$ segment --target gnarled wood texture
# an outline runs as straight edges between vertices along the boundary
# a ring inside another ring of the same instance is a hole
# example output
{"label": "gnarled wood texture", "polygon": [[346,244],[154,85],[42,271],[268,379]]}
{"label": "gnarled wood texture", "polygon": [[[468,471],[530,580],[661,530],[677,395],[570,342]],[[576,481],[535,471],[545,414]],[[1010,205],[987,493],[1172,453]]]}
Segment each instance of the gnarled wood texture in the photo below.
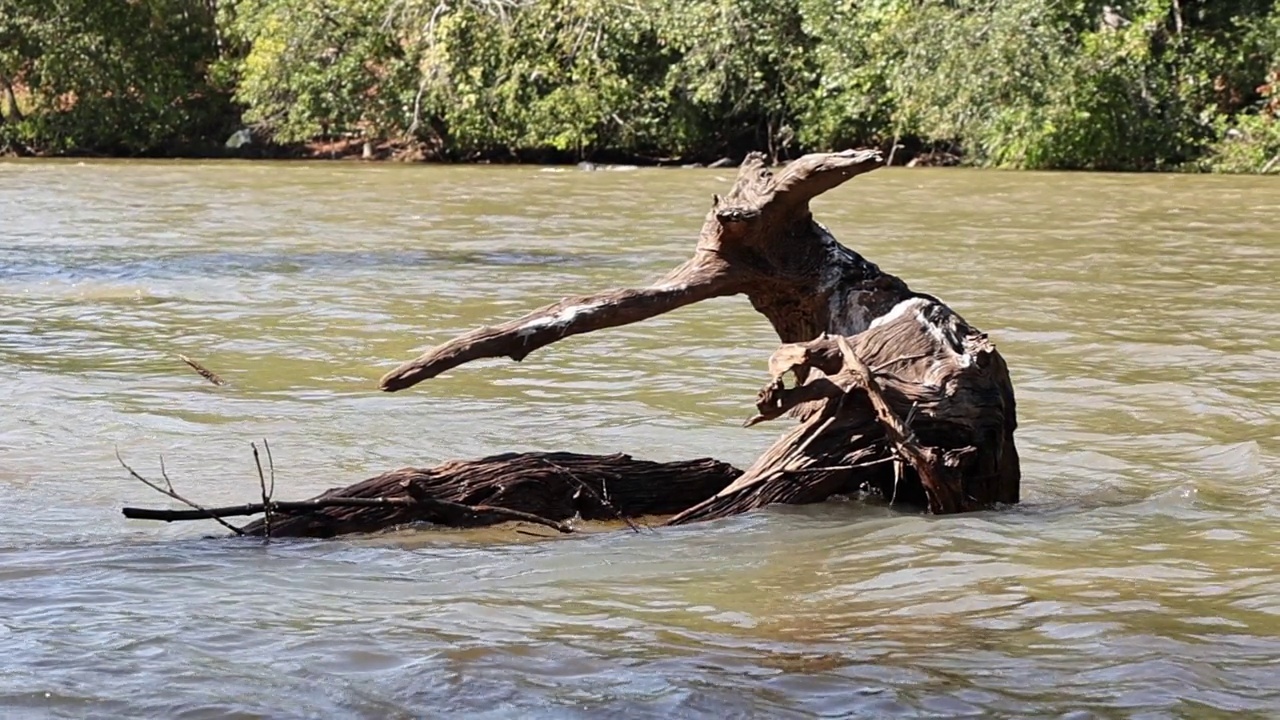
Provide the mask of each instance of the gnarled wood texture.
{"label": "gnarled wood texture", "polygon": [[[473,506],[507,508],[556,522],[574,519],[607,520],[648,515],[668,515],[705,500],[729,484],[741,471],[728,464],[709,459],[662,463],[634,459],[624,454],[601,456],[562,452],[554,453],[511,453],[470,461],[451,461],[432,468],[405,468],[384,473],[351,486],[330,490],[316,499],[350,498],[437,499],[460,507],[439,507],[426,502],[380,507],[326,507],[303,514],[274,516],[271,528],[272,537],[326,537],[378,530],[419,521],[454,527],[477,527],[510,521],[512,517],[484,511],[468,512],[462,509]],[[247,534],[262,535],[266,528],[260,519],[242,528]]]}
{"label": "gnarled wood texture", "polygon": [[[772,381],[760,391],[752,424],[794,412],[803,417],[801,424],[782,437],[734,482],[708,500],[678,514],[669,523],[678,524],[735,514],[776,502],[798,504],[820,501],[833,495],[872,490],[890,501],[924,506],[934,513],[955,513],[1001,503],[1018,503],[1018,488],[1016,448],[1006,440],[1012,432],[1014,406],[1005,366],[986,336],[929,299],[916,298],[876,321],[868,330],[852,338],[825,335],[806,343],[783,345],[769,360]],[[807,382],[787,389],[784,377],[809,375]]]}

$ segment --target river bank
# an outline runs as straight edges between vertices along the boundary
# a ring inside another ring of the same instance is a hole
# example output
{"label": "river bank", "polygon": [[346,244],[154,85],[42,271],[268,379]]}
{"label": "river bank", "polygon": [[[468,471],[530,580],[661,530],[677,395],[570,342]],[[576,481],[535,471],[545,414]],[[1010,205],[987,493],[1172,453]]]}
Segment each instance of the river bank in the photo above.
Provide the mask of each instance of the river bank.
{"label": "river bank", "polygon": [[[49,153],[12,145],[0,149],[0,158],[65,158],[201,160],[216,159],[252,160],[332,160],[448,164],[577,166],[587,169],[614,166],[706,168],[735,167],[751,148],[732,154],[707,152],[675,157],[659,157],[616,151],[597,151],[583,157],[580,153],[546,149],[509,150],[457,155],[444,150],[438,143],[378,141],[373,142],[355,139],[323,140],[286,144],[250,140],[240,142],[210,143],[178,148],[156,148],[143,153],[117,154],[78,150]],[[941,167],[964,166],[964,158],[958,148],[935,149],[919,143],[900,144],[895,147],[890,143],[881,148],[888,164],[895,166],[920,167]],[[772,158],[774,165],[786,164],[794,155]]]}
{"label": "river bank", "polygon": [[[364,149],[311,149],[317,138],[361,138],[375,143],[367,156],[457,162],[705,164],[759,150],[779,159],[852,147],[905,145],[949,152],[967,166],[1043,170],[1260,172],[1280,156],[1280,5],[1239,0],[1188,5],[1153,1],[1120,8],[1097,0],[1069,3],[1046,0],[890,0],[856,5],[830,0],[775,3],[756,0],[635,1],[626,13],[613,12],[609,3],[556,1],[439,3],[416,0],[324,0],[315,12],[299,0],[145,0],[115,4],[70,0],[71,4],[19,2],[0,18],[0,146],[55,156],[84,151],[120,157],[221,156],[220,144],[243,128],[252,128],[255,157],[365,157]],[[404,147],[381,147],[387,138],[406,139]]]}

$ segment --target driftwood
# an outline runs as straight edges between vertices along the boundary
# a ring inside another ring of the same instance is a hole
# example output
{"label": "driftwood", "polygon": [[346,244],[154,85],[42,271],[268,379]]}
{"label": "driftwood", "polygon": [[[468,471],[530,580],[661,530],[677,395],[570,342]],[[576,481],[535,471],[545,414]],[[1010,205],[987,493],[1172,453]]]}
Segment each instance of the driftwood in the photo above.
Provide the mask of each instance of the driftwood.
{"label": "driftwood", "polygon": [[[948,514],[1019,501],[1020,468],[1013,436],[1016,426],[1015,402],[1007,366],[988,339],[937,298],[917,292],[842,244],[812,217],[808,203],[816,196],[883,164],[878,151],[804,155],[774,176],[758,153],[745,159],[731,192],[714,198],[692,258],[649,287],[570,297],[515,320],[463,334],[392,370],[381,379],[382,390],[397,392],[476,359],[503,356],[519,361],[537,349],[574,335],[635,322],[708,298],[743,293],[770,322],[784,344],[769,359],[771,382],[760,392],[750,425],[790,414],[800,421],[743,473],[710,459],[683,463],[646,463],[621,455],[602,457],[563,453],[506,455],[423,470],[400,469],[321,496],[307,509],[261,503],[274,513],[270,535],[329,536],[424,520],[450,526],[489,524],[512,519],[493,509],[523,512],[554,524],[575,518],[604,519],[673,514],[670,525],[725,517],[773,503],[811,504],[842,493],[873,492],[892,502]],[[341,498],[387,498],[390,505],[338,504]],[[265,534],[262,522],[246,526],[245,533]],[[428,501],[461,504],[450,513]]]}
{"label": "driftwood", "polygon": [[212,384],[219,386],[223,386],[227,384],[225,380],[199,362],[179,353],[177,357],[185,364],[195,371],[199,375],[207,380]]}
{"label": "driftwood", "polygon": [[647,515],[669,515],[711,497],[730,483],[742,472],[727,464],[708,459],[662,463],[634,459],[624,454],[599,456],[570,453],[512,453],[470,461],[453,461],[430,469],[405,468],[384,473],[351,486],[333,489],[312,500],[296,502],[271,501],[210,509],[192,504],[130,470],[135,478],[191,507],[190,511],[124,508],[126,518],[173,522],[263,514],[269,508],[272,520],[269,528],[265,518],[239,528],[227,525],[238,534],[279,537],[330,537],[422,522],[453,527],[476,527],[512,521],[522,521],[551,527],[561,532],[571,532],[568,520],[622,520]]}

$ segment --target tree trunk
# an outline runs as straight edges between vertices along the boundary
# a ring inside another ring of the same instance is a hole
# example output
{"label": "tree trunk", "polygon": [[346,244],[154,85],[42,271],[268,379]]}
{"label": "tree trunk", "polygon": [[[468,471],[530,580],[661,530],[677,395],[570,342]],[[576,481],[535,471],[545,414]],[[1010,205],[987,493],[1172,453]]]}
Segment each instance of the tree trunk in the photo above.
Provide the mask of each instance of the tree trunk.
{"label": "tree trunk", "polygon": [[[371,530],[417,519],[458,526],[501,522],[508,518],[480,511],[441,513],[429,500],[518,510],[554,520],[675,513],[671,525],[725,517],[773,503],[812,504],[843,493],[872,492],[890,501],[948,514],[1019,501],[1020,466],[1013,436],[1016,425],[1014,394],[1005,362],[988,339],[937,298],[910,290],[907,284],[841,244],[809,212],[812,198],[884,163],[876,150],[804,155],[774,176],[759,153],[747,157],[729,194],[714,197],[693,257],[651,286],[567,298],[512,321],[463,334],[390,371],[380,380],[383,391],[398,391],[476,359],[503,356],[519,361],[535,350],[570,336],[639,321],[710,297],[743,294],[769,320],[783,343],[769,361],[772,380],[758,395],[756,423],[790,413],[801,421],[743,473],[709,460],[666,464],[643,463],[623,456],[511,455],[423,470],[397,470],[321,497],[413,497],[422,507],[333,508],[277,520],[272,534],[324,535]],[[796,382],[788,389],[783,376],[794,376]]]}
{"label": "tree trunk", "polygon": [[[5,92],[5,96],[9,109],[10,119],[19,123],[23,121],[24,117],[19,106],[11,81],[6,75],[0,73],[0,86]],[[0,113],[0,121],[3,121],[3,113]]]}

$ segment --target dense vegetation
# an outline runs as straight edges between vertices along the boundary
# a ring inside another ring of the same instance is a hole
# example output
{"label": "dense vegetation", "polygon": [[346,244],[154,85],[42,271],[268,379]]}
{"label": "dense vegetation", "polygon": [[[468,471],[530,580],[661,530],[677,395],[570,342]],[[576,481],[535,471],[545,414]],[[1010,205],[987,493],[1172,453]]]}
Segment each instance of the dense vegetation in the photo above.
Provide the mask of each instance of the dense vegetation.
{"label": "dense vegetation", "polygon": [[0,144],[13,150],[55,153],[166,154],[220,152],[227,137],[244,125],[253,129],[254,147],[288,148],[319,140],[348,140],[448,159],[505,158],[521,159],[634,158],[709,160],[763,147],[781,158],[802,152],[866,144],[903,145],[902,155],[931,150],[957,154],[971,164],[1031,168],[1165,169],[1182,167],[1255,172],[1280,152],[1280,0],[1134,0],[1119,9],[1084,0],[0,0]]}

